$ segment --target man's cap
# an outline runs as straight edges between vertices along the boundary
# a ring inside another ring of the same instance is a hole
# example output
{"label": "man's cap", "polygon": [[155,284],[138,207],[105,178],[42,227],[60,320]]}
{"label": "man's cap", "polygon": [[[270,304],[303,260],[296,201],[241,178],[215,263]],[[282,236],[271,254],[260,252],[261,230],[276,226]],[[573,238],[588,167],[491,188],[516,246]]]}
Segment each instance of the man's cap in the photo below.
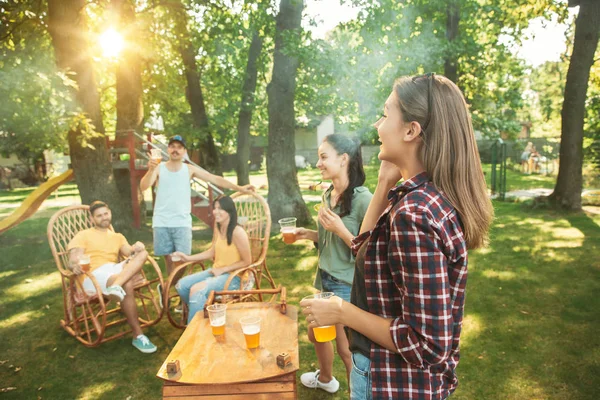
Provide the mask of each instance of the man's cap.
{"label": "man's cap", "polygon": [[187,146],[185,141],[181,135],[176,135],[170,138],[168,143],[169,145],[173,143],[174,142],[178,142],[182,145],[187,149]]}

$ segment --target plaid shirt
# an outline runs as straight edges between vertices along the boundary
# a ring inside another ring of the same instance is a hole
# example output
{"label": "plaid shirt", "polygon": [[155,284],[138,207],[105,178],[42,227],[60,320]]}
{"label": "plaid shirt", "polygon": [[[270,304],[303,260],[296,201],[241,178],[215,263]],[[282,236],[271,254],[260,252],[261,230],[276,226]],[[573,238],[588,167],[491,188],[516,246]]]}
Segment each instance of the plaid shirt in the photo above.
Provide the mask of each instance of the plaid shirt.
{"label": "plaid shirt", "polygon": [[445,399],[456,389],[458,381],[454,371],[459,359],[459,341],[462,324],[467,270],[467,250],[459,217],[456,211],[428,179],[426,173],[422,173],[394,188],[388,193],[389,205],[380,217],[372,231],[364,233],[354,239],[352,249],[355,254],[367,238],[365,258],[365,289],[369,312],[393,320],[390,327],[390,334],[398,351],[393,352],[373,343],[370,351],[373,398],[413,399],[418,400]]}

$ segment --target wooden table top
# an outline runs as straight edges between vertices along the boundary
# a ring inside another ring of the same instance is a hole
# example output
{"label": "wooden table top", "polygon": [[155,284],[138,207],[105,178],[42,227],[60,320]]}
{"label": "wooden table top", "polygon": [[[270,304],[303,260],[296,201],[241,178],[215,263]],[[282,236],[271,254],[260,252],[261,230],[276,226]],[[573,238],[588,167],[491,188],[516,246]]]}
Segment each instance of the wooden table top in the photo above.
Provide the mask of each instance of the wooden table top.
{"label": "wooden table top", "polygon": [[[191,384],[217,384],[251,382],[275,377],[299,370],[297,307],[288,305],[286,314],[281,314],[279,304],[249,302],[228,305],[225,335],[220,337],[213,336],[209,320],[204,318],[201,312],[197,313],[180,338],[157,373],[157,377],[170,381]],[[261,317],[260,348],[247,350],[239,319],[243,316],[256,315]],[[289,353],[292,362],[284,368],[278,367],[276,359],[280,353]],[[172,375],[167,374],[167,363],[175,360],[179,361],[180,373]]]}

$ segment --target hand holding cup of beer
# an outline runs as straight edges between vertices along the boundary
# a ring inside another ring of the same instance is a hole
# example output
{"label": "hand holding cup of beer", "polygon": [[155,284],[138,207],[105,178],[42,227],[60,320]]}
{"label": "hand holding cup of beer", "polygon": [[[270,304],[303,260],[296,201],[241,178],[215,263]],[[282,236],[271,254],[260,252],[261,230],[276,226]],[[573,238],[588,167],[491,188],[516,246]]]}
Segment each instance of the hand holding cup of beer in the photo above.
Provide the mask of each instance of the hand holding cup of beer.
{"label": "hand holding cup of beer", "polygon": [[[315,338],[317,342],[327,342],[332,340],[336,338],[336,327],[334,323],[329,325],[319,326],[313,327],[313,331]],[[302,303],[308,300],[312,300],[321,299],[326,300],[332,298],[335,294],[332,292],[322,292],[316,294],[310,295],[303,298],[300,305],[304,307]],[[303,313],[307,316],[307,321],[309,325],[314,322],[318,325],[319,323],[316,318],[312,313],[311,307],[309,306],[303,309]]]}
{"label": "hand holding cup of beer", "polygon": [[150,151],[151,157],[152,160],[158,164],[162,161],[162,152],[161,150],[156,148],[152,148]]}
{"label": "hand holding cup of beer", "polygon": [[297,218],[293,217],[283,218],[278,221],[280,225],[284,243],[289,244],[293,244],[296,240],[296,224]]}
{"label": "hand holding cup of beer", "polygon": [[220,336],[225,334],[226,314],[227,304],[214,304],[207,306],[207,309],[209,316],[212,332],[214,336]]}
{"label": "hand holding cup of beer", "polygon": [[90,256],[86,254],[81,254],[79,257],[79,263],[81,270],[85,272],[89,272],[90,270]]}
{"label": "hand holding cup of beer", "polygon": [[184,253],[177,251],[170,255],[171,261],[172,262],[174,266],[178,266],[187,261],[187,257]]}
{"label": "hand holding cup of beer", "polygon": [[247,316],[240,319],[240,322],[245,339],[246,343],[248,349],[252,349],[260,347],[260,330],[261,318],[257,316]]}

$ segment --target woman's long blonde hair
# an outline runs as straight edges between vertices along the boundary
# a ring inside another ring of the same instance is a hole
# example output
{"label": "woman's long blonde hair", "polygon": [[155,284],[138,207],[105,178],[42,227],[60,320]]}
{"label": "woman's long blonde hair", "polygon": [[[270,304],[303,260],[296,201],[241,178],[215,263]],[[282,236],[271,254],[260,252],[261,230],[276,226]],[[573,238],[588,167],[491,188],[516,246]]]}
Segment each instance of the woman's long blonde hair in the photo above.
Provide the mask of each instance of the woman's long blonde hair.
{"label": "woman's long blonde hair", "polygon": [[393,86],[405,122],[417,121],[424,129],[422,133],[423,144],[420,151],[420,158],[432,182],[444,195],[457,211],[461,220],[468,250],[485,246],[488,241],[488,231],[493,218],[493,208],[488,195],[473,129],[466,102],[459,88],[446,77],[430,74],[419,77],[404,77],[397,80]]}

